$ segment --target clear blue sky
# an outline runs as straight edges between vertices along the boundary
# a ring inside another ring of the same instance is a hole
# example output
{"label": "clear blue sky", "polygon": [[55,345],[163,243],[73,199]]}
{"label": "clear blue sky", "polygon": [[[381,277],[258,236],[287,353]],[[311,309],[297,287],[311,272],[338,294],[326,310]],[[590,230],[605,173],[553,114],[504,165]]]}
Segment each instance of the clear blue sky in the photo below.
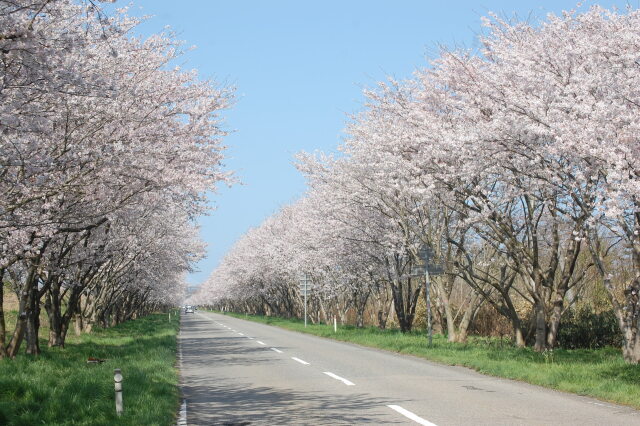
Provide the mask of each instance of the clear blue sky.
{"label": "clear blue sky", "polygon": [[[222,189],[212,198],[218,208],[213,214],[200,220],[202,238],[208,243],[208,257],[197,266],[200,271],[189,276],[190,284],[198,284],[206,279],[228,249],[247,229],[258,225],[281,206],[294,200],[304,192],[304,181],[292,165],[292,155],[301,150],[333,150],[339,144],[347,113],[357,112],[362,106],[362,90],[391,75],[397,78],[409,77],[413,70],[426,64],[426,59],[436,54],[438,45],[477,47],[476,37],[481,31],[480,18],[490,11],[538,20],[548,13],[574,8],[577,1],[514,1],[342,0],[249,1],[245,0],[132,0],[131,15],[153,15],[139,30],[142,35],[158,32],[168,25],[189,45],[195,45],[197,49],[186,54],[184,67],[199,69],[200,75],[237,88],[237,103],[226,114],[226,129],[235,131],[225,141],[228,146],[226,166],[237,173],[244,184]],[[624,8],[625,1],[606,1],[599,3],[609,8],[613,3]],[[638,0],[632,0],[631,4],[638,8]],[[128,4],[119,0],[117,7]]]}

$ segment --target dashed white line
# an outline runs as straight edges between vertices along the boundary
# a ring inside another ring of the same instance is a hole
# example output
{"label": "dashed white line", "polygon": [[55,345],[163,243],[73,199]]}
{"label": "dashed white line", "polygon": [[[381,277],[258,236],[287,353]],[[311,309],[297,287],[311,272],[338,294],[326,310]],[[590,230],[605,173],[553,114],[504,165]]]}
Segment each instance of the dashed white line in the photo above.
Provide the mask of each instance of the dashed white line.
{"label": "dashed white line", "polygon": [[244,336],[244,334],[239,332],[238,334],[242,336]]}
{"label": "dashed white line", "polygon": [[283,353],[282,351],[276,348],[272,348],[270,349],[278,353]]}
{"label": "dashed white line", "polygon": [[301,359],[294,357],[292,357],[290,358],[304,365],[309,365],[309,363]]}
{"label": "dashed white line", "polygon": [[352,386],[356,385],[352,382],[333,373],[329,372],[325,372],[323,373],[329,376],[344,383],[344,384],[348,386]]}
{"label": "dashed white line", "polygon": [[426,426],[438,426],[426,420],[407,410],[397,405],[386,405],[390,408],[410,419],[419,424]]}
{"label": "dashed white line", "polygon": [[256,342],[262,345],[267,345],[261,341],[257,340],[256,341]]}
{"label": "dashed white line", "polygon": [[247,337],[248,339],[252,340],[255,338],[251,337]]}

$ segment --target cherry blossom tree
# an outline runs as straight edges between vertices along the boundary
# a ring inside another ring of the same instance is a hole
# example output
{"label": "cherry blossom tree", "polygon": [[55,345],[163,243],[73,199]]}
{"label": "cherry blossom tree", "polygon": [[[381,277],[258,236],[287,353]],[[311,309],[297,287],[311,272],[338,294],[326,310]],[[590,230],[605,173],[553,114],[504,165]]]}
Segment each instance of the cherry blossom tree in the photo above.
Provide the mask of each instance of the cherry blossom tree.
{"label": "cherry blossom tree", "polygon": [[[462,340],[483,300],[511,322],[516,344],[523,347],[532,337],[536,351],[555,347],[562,317],[594,271],[601,277],[625,340],[622,354],[628,362],[640,363],[640,183],[638,129],[638,58],[640,13],[632,8],[620,13],[594,6],[549,16],[541,23],[508,22],[493,14],[487,19],[479,53],[448,49],[406,81],[391,80],[368,92],[365,110],[351,118],[338,156],[299,154],[298,167],[308,180],[309,192],[303,199],[287,207],[244,236],[203,288],[200,296],[214,300],[219,292],[228,303],[267,303],[271,312],[291,315],[299,306],[295,290],[297,275],[308,272],[319,289],[316,299],[321,312],[326,301],[342,306],[366,306],[372,296],[381,300],[380,283],[392,295],[398,323],[403,331],[410,330],[422,284],[408,272],[418,261],[417,248],[427,245],[444,265],[444,275],[435,280],[435,291],[451,340]],[[455,313],[450,298],[456,293],[465,309]],[[344,295],[358,288],[351,298]]]}
{"label": "cherry blossom tree", "polygon": [[[173,235],[167,229],[147,223],[151,216],[184,232],[193,228],[192,219],[208,210],[205,194],[230,178],[221,168],[223,145],[219,111],[227,107],[231,94],[208,81],[200,81],[194,71],[186,72],[170,65],[180,54],[180,45],[171,34],[159,34],[142,41],[130,34],[140,20],[128,17],[123,9],[108,17],[94,2],[77,3],[66,0],[30,2],[16,0],[0,2],[0,56],[2,79],[0,90],[0,160],[3,166],[0,176],[0,277],[8,278],[19,297],[20,306],[17,326],[5,351],[4,322],[0,316],[0,337],[3,354],[14,357],[26,332],[28,353],[38,353],[37,338],[39,299],[47,296],[45,305],[54,324],[65,326],[77,308],[72,302],[64,316],[59,313],[60,297],[78,298],[93,321],[104,319],[109,306],[128,306],[126,317],[172,293],[170,283],[154,275],[153,263],[160,259],[181,259],[164,263],[175,267],[175,272],[162,275],[180,289],[183,285],[181,275],[198,255],[197,244],[175,244],[171,254],[162,247]],[[144,246],[124,245],[126,258],[114,261],[110,248],[122,233],[121,226],[136,230]],[[56,325],[50,344],[63,344],[65,331]],[[84,288],[82,298],[74,288]],[[157,234],[144,236],[151,229]]]}
{"label": "cherry blossom tree", "polygon": [[[535,254],[522,256],[526,282],[531,281],[530,292],[535,299],[538,331],[548,328],[546,343],[537,332],[536,348],[553,345],[567,290],[584,278],[584,270],[576,270],[586,240],[608,293],[625,339],[624,356],[629,361],[638,363],[638,278],[637,259],[638,211],[637,197],[638,179],[638,146],[635,121],[631,118],[637,111],[636,60],[638,11],[630,10],[623,14],[594,6],[584,13],[567,12],[560,16],[551,16],[538,28],[520,23],[510,24],[495,18],[487,22],[492,33],[485,40],[484,61],[476,67],[465,66],[458,56],[448,55],[443,58],[445,80],[458,95],[468,97],[479,124],[478,130],[486,135],[481,138],[490,155],[483,156],[484,169],[489,169],[494,162],[504,165],[501,177],[509,177],[509,184],[526,197],[524,213],[531,217],[542,217],[551,241],[547,250],[550,262],[542,266]],[[622,240],[629,249],[620,261],[635,271],[621,289],[612,286],[612,270],[606,271],[603,262],[607,247]],[[549,307],[541,306],[542,293],[550,294]],[[535,230],[530,220],[526,225],[533,242]],[[452,75],[463,76],[453,81]]]}

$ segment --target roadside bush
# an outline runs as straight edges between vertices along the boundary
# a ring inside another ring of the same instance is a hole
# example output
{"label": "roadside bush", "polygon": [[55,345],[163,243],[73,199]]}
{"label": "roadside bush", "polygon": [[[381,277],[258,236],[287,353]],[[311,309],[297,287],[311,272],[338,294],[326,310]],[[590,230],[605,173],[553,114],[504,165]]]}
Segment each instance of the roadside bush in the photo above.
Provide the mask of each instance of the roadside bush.
{"label": "roadside bush", "polygon": [[597,313],[589,306],[580,307],[582,308],[567,311],[563,317],[560,326],[558,334],[558,343],[560,347],[568,349],[585,348],[593,349],[607,346],[622,347],[622,335],[617,324],[614,312],[611,310]]}
{"label": "roadside bush", "polygon": [[497,312],[494,307],[487,303],[484,303],[479,309],[470,327],[470,334],[472,334],[489,337],[495,337],[510,336],[513,334],[512,327],[508,320]]}

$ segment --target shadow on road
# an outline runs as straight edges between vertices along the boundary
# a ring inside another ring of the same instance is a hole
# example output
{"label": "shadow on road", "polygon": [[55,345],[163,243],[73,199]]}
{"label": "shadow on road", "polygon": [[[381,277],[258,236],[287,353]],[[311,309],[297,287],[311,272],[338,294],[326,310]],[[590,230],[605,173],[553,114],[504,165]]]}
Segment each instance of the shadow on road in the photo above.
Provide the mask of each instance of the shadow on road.
{"label": "shadow on road", "polygon": [[189,410],[197,413],[197,419],[189,419],[189,424],[206,425],[300,425],[379,424],[381,418],[367,415],[367,411],[385,406],[386,402],[381,399],[355,393],[346,398],[342,395],[309,395],[309,393],[263,387],[234,387],[227,384],[218,386],[208,383],[201,385],[190,385],[185,387],[185,394],[189,395]]}
{"label": "shadow on road", "polygon": [[[195,316],[183,318],[186,331],[181,337],[183,363],[186,367],[183,372],[183,394],[187,401],[187,419],[189,425],[305,425],[380,424],[380,409],[385,409],[388,401],[365,394],[350,391],[347,398],[344,393],[332,394],[326,391],[313,393],[292,389],[288,387],[271,388],[266,386],[252,385],[245,380],[237,380],[231,376],[231,371],[241,374],[246,370],[239,368],[263,364],[275,371],[285,361],[270,353],[268,347],[260,346],[254,341],[241,336],[233,336],[231,331],[211,326],[210,321]],[[225,369],[228,374],[215,373],[212,369]]]}

